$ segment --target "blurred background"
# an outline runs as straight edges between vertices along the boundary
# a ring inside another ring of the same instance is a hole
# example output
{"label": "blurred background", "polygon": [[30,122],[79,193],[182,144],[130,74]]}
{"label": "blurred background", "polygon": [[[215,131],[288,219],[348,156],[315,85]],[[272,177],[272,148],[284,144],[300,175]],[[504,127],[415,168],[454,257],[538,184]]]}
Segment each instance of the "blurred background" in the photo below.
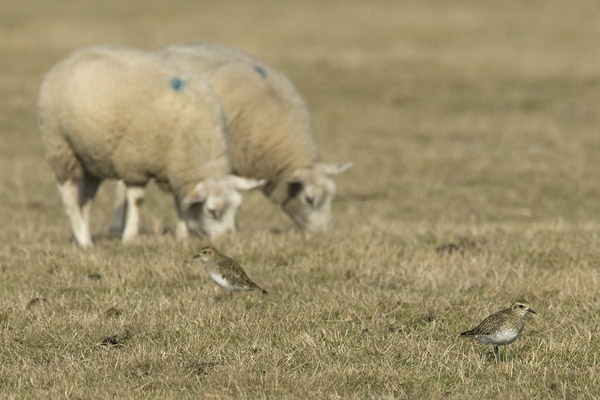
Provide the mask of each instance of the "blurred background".
{"label": "blurred background", "polygon": [[[338,180],[340,187],[336,208],[342,210],[349,224],[367,214],[371,223],[391,221],[527,221],[564,219],[572,221],[595,219],[600,211],[600,154],[599,115],[600,59],[597,55],[597,41],[600,36],[600,6],[594,1],[581,1],[567,5],[560,1],[462,1],[458,0],[392,1],[385,0],[277,1],[112,1],[4,0],[0,6],[0,196],[0,216],[10,221],[27,204],[35,210],[50,207],[57,212],[60,206],[52,175],[45,163],[35,120],[37,91],[46,70],[77,47],[108,43],[151,50],[174,42],[213,41],[239,48],[287,73],[308,102],[314,118],[316,137],[324,160],[334,162],[354,161],[355,166]],[[280,218],[268,210],[261,217]]]}

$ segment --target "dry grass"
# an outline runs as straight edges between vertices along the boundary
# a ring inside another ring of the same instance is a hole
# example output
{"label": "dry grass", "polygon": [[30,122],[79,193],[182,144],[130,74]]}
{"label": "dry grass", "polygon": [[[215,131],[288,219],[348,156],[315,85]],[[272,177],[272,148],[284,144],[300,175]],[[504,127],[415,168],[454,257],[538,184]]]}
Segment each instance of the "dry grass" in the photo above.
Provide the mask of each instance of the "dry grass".
{"label": "dry grass", "polygon": [[[557,1],[317,1],[78,1],[5,0],[0,7],[0,260],[0,398],[595,398],[600,391],[599,342],[600,142],[600,62],[596,52],[600,28],[600,8],[595,0],[568,3]],[[52,175],[45,162],[35,120],[37,90],[45,71],[74,48],[95,43],[115,43],[151,49],[171,42],[213,40],[242,48],[288,72],[310,104],[323,157],[332,161],[354,160],[355,167],[337,179],[339,194],[334,205],[336,228],[328,234],[305,238],[289,230],[292,224],[256,192],[248,195],[239,218],[241,234],[218,247],[243,263],[252,278],[272,295],[241,294],[229,300],[190,259],[202,241],[179,243],[172,239],[174,216],[171,199],[151,186],[144,210],[145,237],[128,247],[106,237],[112,192],[111,183],[101,187],[92,215],[97,247],[82,252],[69,241],[69,229]],[[528,299],[539,315],[529,321],[520,340],[501,350],[502,363],[495,365],[491,349],[458,339],[457,334],[519,297]]]}

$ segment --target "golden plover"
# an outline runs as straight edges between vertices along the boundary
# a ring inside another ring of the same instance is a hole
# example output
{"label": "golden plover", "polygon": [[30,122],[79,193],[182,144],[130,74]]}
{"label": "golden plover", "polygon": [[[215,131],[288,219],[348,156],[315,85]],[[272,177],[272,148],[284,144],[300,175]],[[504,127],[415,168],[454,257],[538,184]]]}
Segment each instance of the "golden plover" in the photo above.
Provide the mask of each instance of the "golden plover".
{"label": "golden plover", "polygon": [[250,279],[240,265],[234,260],[221,253],[212,246],[208,246],[201,249],[199,254],[192,258],[199,258],[204,262],[204,266],[211,279],[222,287],[228,290],[230,294],[234,291],[259,291],[263,294],[268,294],[268,292],[257,285]]}
{"label": "golden plover", "polygon": [[477,339],[481,344],[488,345],[493,345],[494,354],[497,362],[499,361],[499,346],[509,344],[516,340],[520,335],[524,326],[526,317],[528,313],[536,314],[525,301],[517,301],[508,308],[499,311],[485,318],[479,325],[472,329],[461,333],[460,336]]}

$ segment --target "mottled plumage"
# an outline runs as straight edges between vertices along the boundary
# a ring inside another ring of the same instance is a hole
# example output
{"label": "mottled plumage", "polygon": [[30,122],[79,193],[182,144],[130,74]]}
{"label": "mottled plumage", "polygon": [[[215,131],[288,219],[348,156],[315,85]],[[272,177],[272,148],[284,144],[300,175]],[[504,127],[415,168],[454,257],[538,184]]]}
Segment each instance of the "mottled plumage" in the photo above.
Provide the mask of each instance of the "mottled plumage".
{"label": "mottled plumage", "polygon": [[211,279],[219,285],[231,292],[236,291],[259,291],[264,294],[268,294],[268,292],[257,285],[250,279],[240,265],[234,260],[221,253],[212,246],[208,246],[201,249],[200,253],[193,258],[200,258],[204,262],[204,266]]}
{"label": "mottled plumage", "polygon": [[529,313],[537,313],[530,308],[528,303],[523,301],[517,301],[509,308],[501,310],[487,317],[476,327],[460,334],[461,336],[476,339],[482,344],[486,345],[490,344],[494,346],[494,353],[497,362],[499,358],[498,351],[498,346],[510,344],[519,337],[524,327],[526,315]]}

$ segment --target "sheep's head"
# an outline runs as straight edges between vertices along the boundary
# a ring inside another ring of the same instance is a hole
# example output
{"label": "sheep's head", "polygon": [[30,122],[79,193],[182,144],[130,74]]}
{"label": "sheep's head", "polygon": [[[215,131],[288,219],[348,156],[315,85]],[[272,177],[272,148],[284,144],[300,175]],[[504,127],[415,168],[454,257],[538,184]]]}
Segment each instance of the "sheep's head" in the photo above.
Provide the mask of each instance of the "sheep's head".
{"label": "sheep's head", "polygon": [[339,165],[318,163],[311,168],[297,170],[293,175],[291,179],[287,181],[287,198],[282,204],[283,209],[295,222],[303,231],[310,232],[314,232],[323,231],[329,229],[331,225],[331,203],[335,195],[336,189],[335,182],[328,176],[340,174],[352,166],[351,162]]}
{"label": "sheep's head", "polygon": [[211,240],[226,235],[233,235],[236,230],[235,219],[238,209],[242,202],[242,197],[238,191],[256,188],[264,184],[264,180],[257,180],[230,175],[223,179],[207,179],[197,184],[193,189],[183,200],[183,209],[187,215],[186,222],[189,229],[196,232],[200,231],[207,235]]}

